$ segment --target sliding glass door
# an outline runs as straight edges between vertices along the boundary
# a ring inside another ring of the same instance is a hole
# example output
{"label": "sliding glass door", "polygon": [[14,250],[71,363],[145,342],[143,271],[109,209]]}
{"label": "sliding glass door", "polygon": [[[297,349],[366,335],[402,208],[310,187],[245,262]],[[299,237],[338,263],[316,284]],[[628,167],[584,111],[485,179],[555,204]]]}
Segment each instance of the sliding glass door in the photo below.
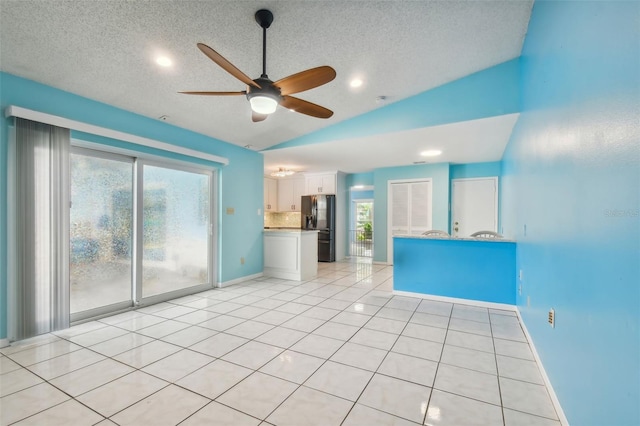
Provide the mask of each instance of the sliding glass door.
{"label": "sliding glass door", "polygon": [[213,249],[211,226],[212,172],[169,163],[158,163],[124,156],[74,147],[71,155],[70,274],[70,292],[71,320],[75,321],[142,304],[152,303],[212,287]]}
{"label": "sliding glass door", "polygon": [[210,246],[209,229],[210,217],[209,213],[210,183],[209,175],[188,170],[145,163],[142,166],[141,180],[143,189],[141,194],[142,240],[141,278],[143,299],[162,294],[209,283]]}
{"label": "sliding glass door", "polygon": [[75,314],[83,312],[99,314],[102,308],[122,309],[132,305],[133,170],[133,158],[74,148],[71,155],[71,198],[70,221],[70,309],[73,320]]}

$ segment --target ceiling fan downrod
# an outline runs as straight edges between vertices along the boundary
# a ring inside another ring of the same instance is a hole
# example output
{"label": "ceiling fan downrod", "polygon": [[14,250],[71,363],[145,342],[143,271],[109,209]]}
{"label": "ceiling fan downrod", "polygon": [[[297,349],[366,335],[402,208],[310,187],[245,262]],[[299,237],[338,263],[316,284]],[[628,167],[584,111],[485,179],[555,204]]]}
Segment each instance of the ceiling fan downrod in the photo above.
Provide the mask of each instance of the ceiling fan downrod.
{"label": "ceiling fan downrod", "polygon": [[261,9],[256,12],[255,17],[256,22],[262,27],[263,31],[263,60],[262,73],[261,78],[268,78],[266,71],[266,31],[270,26],[274,19],[273,15],[269,10],[265,9]]}

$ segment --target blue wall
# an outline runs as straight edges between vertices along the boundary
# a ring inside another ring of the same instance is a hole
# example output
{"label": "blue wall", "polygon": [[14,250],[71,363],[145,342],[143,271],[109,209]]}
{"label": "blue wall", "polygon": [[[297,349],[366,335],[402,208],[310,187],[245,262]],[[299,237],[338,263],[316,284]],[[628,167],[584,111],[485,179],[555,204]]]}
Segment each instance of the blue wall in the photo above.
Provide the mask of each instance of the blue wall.
{"label": "blue wall", "polygon": [[358,185],[365,186],[373,186],[374,182],[374,177],[373,172],[368,172],[364,173],[360,173],[348,174],[346,177],[346,184],[347,188],[352,188],[350,187]]}
{"label": "blue wall", "polygon": [[[517,303],[569,422],[574,425],[640,425],[640,111],[640,1],[619,2],[537,1],[534,6],[521,58],[522,112],[503,158],[503,225],[506,233],[518,241],[517,267],[523,271],[522,296],[517,296]],[[547,325],[547,311],[553,307],[556,313],[556,328]]]}
{"label": "blue wall", "polygon": [[462,179],[471,178],[488,177],[499,176],[501,173],[501,162],[497,161],[497,162],[472,163],[470,164],[452,164],[450,168],[450,179]]}
{"label": "blue wall", "polygon": [[520,104],[520,92],[518,88],[519,66],[518,59],[513,59],[462,78],[372,111],[343,121],[317,131],[268,148],[268,150],[380,134],[502,115],[518,112]]}
{"label": "blue wall", "polygon": [[432,225],[434,229],[448,229],[449,219],[448,205],[449,201],[449,163],[439,163],[437,164],[417,165],[398,167],[382,168],[374,170],[374,219],[375,223],[374,230],[374,261],[387,263],[387,203],[388,181],[393,180],[432,178],[432,202],[433,208]]}
{"label": "blue wall", "polygon": [[351,195],[350,197],[351,201],[358,200],[373,200],[374,196],[374,191],[372,190],[353,190],[351,191]]}
{"label": "blue wall", "polygon": [[393,286],[394,290],[512,305],[515,303],[515,294],[516,242],[473,241],[454,239],[428,239],[395,237],[394,242],[394,282]]}
{"label": "blue wall", "polygon": [[[263,264],[262,231],[264,218],[256,213],[263,206],[263,158],[261,154],[215,139],[66,92],[5,73],[0,73],[0,109],[3,113],[7,105],[14,105],[104,127],[228,158],[229,165],[219,168],[220,183],[219,188],[219,281],[226,281],[262,272]],[[12,120],[3,117],[0,121],[0,339],[6,337],[7,289],[6,263],[7,259],[7,189],[6,184],[8,127]],[[128,146],[119,141],[74,134],[109,145]],[[180,155],[158,152],[166,157],[184,159]],[[218,168],[218,164],[194,160],[194,162]],[[225,215],[226,207],[234,207],[235,215]],[[245,265],[240,265],[240,257],[246,257]],[[149,152],[148,148],[139,150]]]}

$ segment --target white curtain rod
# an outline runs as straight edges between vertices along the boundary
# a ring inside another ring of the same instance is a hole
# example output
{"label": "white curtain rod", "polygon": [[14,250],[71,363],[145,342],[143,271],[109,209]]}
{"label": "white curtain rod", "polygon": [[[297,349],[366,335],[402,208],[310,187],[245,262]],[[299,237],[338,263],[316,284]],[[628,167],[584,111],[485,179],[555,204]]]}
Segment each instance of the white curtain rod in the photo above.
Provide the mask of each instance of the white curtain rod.
{"label": "white curtain rod", "polygon": [[5,117],[17,117],[78,131],[84,132],[119,140],[143,146],[183,155],[195,158],[207,160],[225,165],[229,165],[229,159],[191,149],[170,144],[102,127],[57,116],[16,106],[10,105],[5,110]]}

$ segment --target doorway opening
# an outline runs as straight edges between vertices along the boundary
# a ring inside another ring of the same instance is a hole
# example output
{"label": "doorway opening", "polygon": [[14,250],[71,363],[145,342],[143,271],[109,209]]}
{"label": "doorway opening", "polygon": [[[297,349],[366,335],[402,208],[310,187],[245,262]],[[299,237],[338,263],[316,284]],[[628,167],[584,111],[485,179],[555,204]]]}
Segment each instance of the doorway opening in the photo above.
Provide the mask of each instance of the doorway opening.
{"label": "doorway opening", "polygon": [[373,257],[373,206],[374,204],[372,199],[356,199],[352,201],[352,222],[350,234],[350,256],[367,257]]}

